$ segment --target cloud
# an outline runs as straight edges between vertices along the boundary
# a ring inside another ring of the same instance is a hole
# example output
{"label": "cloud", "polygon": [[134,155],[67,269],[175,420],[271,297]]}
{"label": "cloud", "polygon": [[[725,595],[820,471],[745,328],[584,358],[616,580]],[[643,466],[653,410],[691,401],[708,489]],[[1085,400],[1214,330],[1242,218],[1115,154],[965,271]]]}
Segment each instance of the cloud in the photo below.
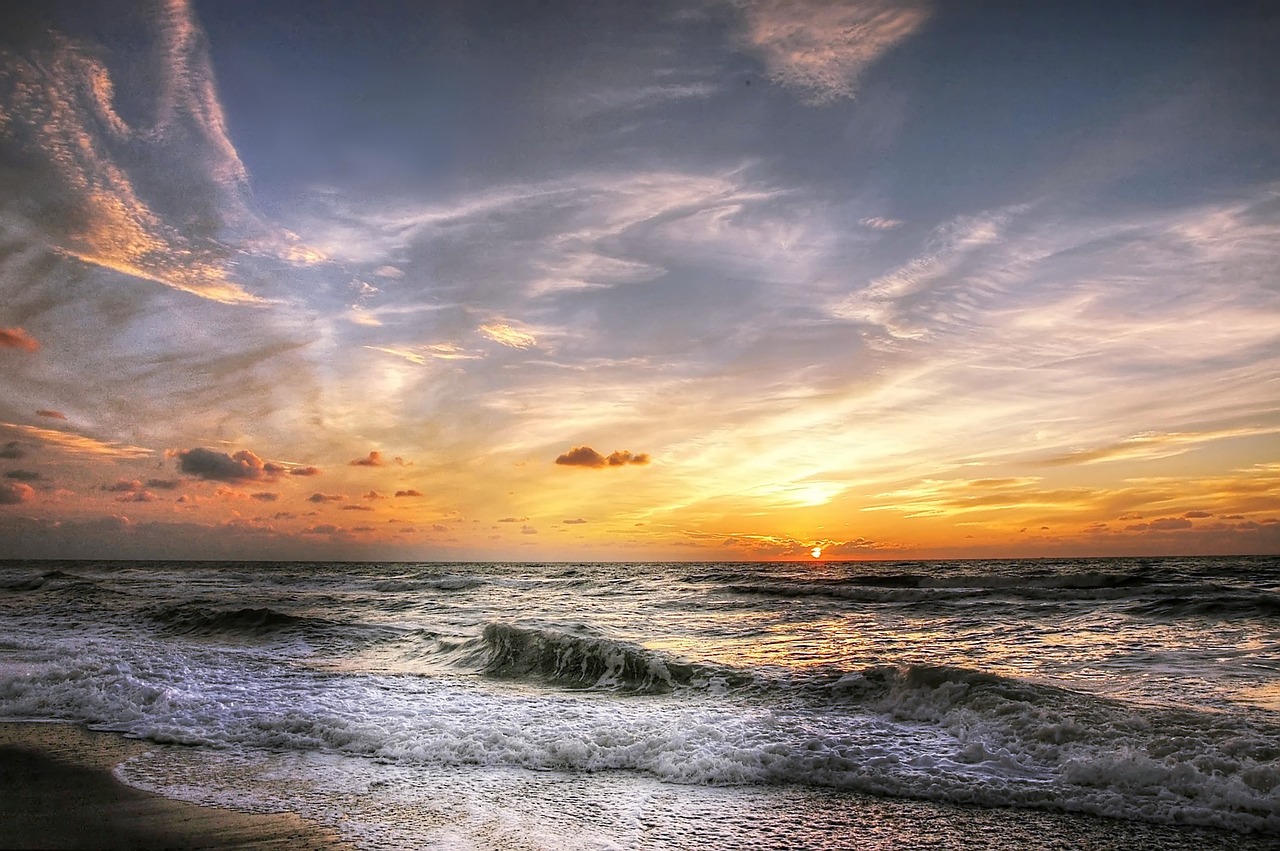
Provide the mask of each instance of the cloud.
{"label": "cloud", "polygon": [[36,415],[41,417],[62,420],[67,420],[66,414],[55,410],[45,409],[40,409],[36,411]]}
{"label": "cloud", "polygon": [[856,94],[858,79],[867,67],[918,30],[931,15],[924,3],[905,0],[737,0],[745,21],[744,41],[748,49],[762,58],[769,77],[778,83],[803,91],[811,103],[822,103]]}
{"label": "cloud", "polygon": [[[135,459],[154,455],[153,451],[145,448],[127,445],[112,441],[103,441],[75,433],[9,423],[0,423],[0,427],[17,431],[43,444],[54,446],[70,454],[84,456],[93,456],[120,459]],[[6,448],[16,448],[18,444],[14,441],[6,444]],[[0,457],[10,457],[1,454]]]}
{"label": "cloud", "polygon": [[293,466],[288,468],[288,472],[290,476],[311,477],[321,475],[323,471],[319,468],[314,466]]}
{"label": "cloud", "polygon": [[384,465],[382,454],[378,451],[374,450],[369,452],[367,457],[355,459],[347,463],[351,466],[379,467]]}
{"label": "cloud", "polygon": [[630,465],[645,465],[650,463],[650,456],[646,453],[638,453],[634,454],[629,451],[615,451],[606,457],[589,446],[578,446],[559,456],[554,460],[557,465],[593,468],[615,467]]}
{"label": "cloud", "polygon": [[529,349],[537,344],[537,339],[530,333],[518,329],[508,324],[496,322],[479,326],[477,331],[490,340],[512,348],[521,349]]}
{"label": "cloud", "polygon": [[521,534],[526,535],[531,535],[538,534],[538,530],[531,526],[527,525],[523,525],[520,530]]}
{"label": "cloud", "polygon": [[396,356],[417,365],[425,365],[435,360],[448,361],[478,360],[484,357],[483,352],[471,351],[451,343],[437,343],[412,346],[379,346],[367,345],[365,348]]}
{"label": "cloud", "polygon": [[26,454],[18,441],[9,441],[0,448],[0,459],[6,459],[15,460],[24,458]]}
{"label": "cloud", "polygon": [[362,498],[368,500],[377,500],[386,499],[386,496],[376,491],[372,490],[362,495]]}
{"label": "cloud", "polygon": [[151,488],[165,490],[176,490],[181,484],[181,480],[175,479],[160,479],[152,478],[147,480],[146,487]]}
{"label": "cloud", "polygon": [[30,353],[36,352],[40,347],[39,342],[22,328],[17,327],[11,328],[0,328],[0,349],[9,348],[21,350]]}
{"label": "cloud", "polygon": [[[226,225],[249,223],[246,173],[226,133],[225,118],[217,98],[207,44],[187,2],[172,0],[142,23],[152,30],[138,40],[146,46],[131,56],[111,55],[123,65],[132,90],[149,92],[145,121],[132,126],[116,109],[115,82],[105,60],[109,51],[53,30],[39,47],[5,56],[5,73],[12,82],[3,103],[10,137],[31,163],[53,183],[42,227],[60,254],[225,304],[262,303],[231,279],[228,252],[218,239]],[[200,225],[175,227],[176,221]]]}
{"label": "cloud", "polygon": [[336,502],[345,500],[346,496],[342,494],[328,494],[317,492],[308,497],[308,501],[319,504],[324,503]]}
{"label": "cloud", "polygon": [[858,220],[860,224],[878,230],[884,230],[895,229],[903,224],[902,220],[880,217],[869,217]]}
{"label": "cloud", "polygon": [[273,502],[278,500],[280,494],[273,492],[257,492],[250,495],[251,499],[263,502]]}
{"label": "cloud", "polygon": [[405,490],[399,490],[395,492],[395,497],[420,497],[424,494],[415,489],[407,489]]}
{"label": "cloud", "polygon": [[35,471],[20,469],[5,472],[3,477],[19,481],[37,481],[42,478],[41,474]]}
{"label": "cloud", "polygon": [[577,525],[589,523],[586,519],[580,518],[575,518],[573,519],[566,519],[561,522],[566,525]]}
{"label": "cloud", "polygon": [[106,492],[125,493],[130,493],[140,491],[144,489],[142,482],[137,480],[118,479],[116,482],[110,485],[105,485],[101,488]]}
{"label": "cloud", "polygon": [[171,451],[166,454],[178,458],[180,471],[205,480],[230,482],[270,480],[286,470],[283,465],[265,461],[249,450],[241,450],[231,455],[204,448]]}
{"label": "cloud", "polygon": [[126,493],[116,497],[114,501],[119,502],[147,503],[155,501],[159,498],[155,494],[149,491],[142,490],[132,493]]}
{"label": "cloud", "polygon": [[497,520],[496,522],[501,523],[522,523],[528,520],[527,516],[518,518],[514,517],[505,517]]}
{"label": "cloud", "polygon": [[0,482],[0,505],[12,505],[25,503],[34,499],[35,491],[31,486],[20,482]]}
{"label": "cloud", "polygon": [[362,505],[347,505],[342,507],[342,510],[351,511],[374,511],[375,509],[370,506]]}

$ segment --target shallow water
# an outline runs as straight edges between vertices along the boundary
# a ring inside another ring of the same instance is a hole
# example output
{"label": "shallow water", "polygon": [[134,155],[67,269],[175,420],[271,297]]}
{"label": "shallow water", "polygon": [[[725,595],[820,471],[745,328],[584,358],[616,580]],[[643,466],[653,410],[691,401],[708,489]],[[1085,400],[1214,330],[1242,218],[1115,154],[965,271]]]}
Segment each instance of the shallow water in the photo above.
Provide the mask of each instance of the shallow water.
{"label": "shallow water", "polygon": [[1113,847],[1237,847],[1280,834],[1280,563],[1268,558],[925,563],[476,565],[60,562],[0,563],[0,717],[72,719],[146,740],[159,747],[117,770],[126,781],[179,797],[259,809],[294,809],[333,824],[369,848],[406,847],[1075,847],[1111,837]]}

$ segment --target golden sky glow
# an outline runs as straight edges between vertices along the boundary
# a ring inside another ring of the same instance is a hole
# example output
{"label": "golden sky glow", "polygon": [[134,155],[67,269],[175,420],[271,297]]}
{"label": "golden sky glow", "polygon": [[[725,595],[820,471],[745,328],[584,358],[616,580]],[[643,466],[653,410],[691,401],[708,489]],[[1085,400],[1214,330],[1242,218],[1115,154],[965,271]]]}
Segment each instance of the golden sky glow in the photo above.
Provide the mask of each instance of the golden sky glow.
{"label": "golden sky glow", "polygon": [[[410,23],[381,8],[360,31],[288,3],[271,15],[177,1],[139,4],[109,25],[91,11],[32,14],[0,47],[0,555],[460,559],[815,559],[1267,552],[1280,550],[1280,123],[1254,92],[1275,91],[1271,29],[1203,11],[1066,26],[1043,11],[882,0],[668,4],[639,22],[620,6],[520,20],[427,12]],[[1097,31],[1128,27],[1098,61]]]}

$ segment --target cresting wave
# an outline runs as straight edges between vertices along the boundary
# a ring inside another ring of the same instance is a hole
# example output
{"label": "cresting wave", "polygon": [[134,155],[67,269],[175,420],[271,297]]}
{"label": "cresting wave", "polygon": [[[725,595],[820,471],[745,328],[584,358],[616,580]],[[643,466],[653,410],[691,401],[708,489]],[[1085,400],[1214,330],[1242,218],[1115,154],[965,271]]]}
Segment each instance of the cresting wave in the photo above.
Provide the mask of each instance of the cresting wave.
{"label": "cresting wave", "polygon": [[485,626],[480,642],[478,659],[485,674],[504,679],[529,679],[564,687],[602,689],[634,693],[666,693],[679,686],[688,686],[696,681],[705,682],[710,677],[697,666],[679,662],[633,644],[594,636],[581,636],[555,630],[526,628],[504,623],[492,623]]}

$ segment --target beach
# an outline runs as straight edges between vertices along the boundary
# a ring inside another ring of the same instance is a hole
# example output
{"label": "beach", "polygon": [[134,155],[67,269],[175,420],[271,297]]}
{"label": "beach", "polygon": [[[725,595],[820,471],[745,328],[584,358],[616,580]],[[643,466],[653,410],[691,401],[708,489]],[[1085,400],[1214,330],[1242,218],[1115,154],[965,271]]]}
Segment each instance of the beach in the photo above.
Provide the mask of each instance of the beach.
{"label": "beach", "polygon": [[177,801],[129,787],[110,773],[119,762],[148,750],[144,744],[114,734],[96,733],[70,723],[0,723],[0,847],[8,849],[179,849],[232,848],[250,851],[346,849],[334,834],[291,814],[253,814]]}

